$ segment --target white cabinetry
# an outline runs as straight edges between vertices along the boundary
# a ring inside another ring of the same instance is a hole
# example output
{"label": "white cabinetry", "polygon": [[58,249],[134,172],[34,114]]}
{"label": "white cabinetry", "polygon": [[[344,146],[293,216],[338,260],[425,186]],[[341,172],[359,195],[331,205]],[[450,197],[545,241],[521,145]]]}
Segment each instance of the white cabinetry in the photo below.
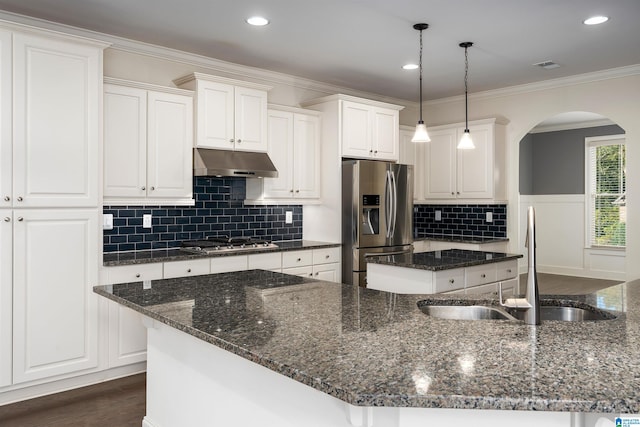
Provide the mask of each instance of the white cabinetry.
{"label": "white cabinetry", "polygon": [[270,106],[268,113],[268,153],[278,172],[278,178],[247,179],[247,198],[252,202],[267,203],[304,203],[310,201],[318,202],[320,197],[320,113],[312,111],[288,107]]}
{"label": "white cabinetry", "polygon": [[13,250],[12,235],[12,211],[8,210],[0,209],[0,388],[12,384],[12,287],[13,259],[12,254]]}
{"label": "white cabinetry", "polygon": [[[102,51],[107,44],[16,24],[0,24],[0,159],[0,318],[0,386],[17,390],[94,371],[98,366],[98,321],[97,298],[90,287],[98,282],[97,262],[101,253],[99,214],[101,135]],[[8,391],[2,395],[11,398]]]}
{"label": "white cabinetry", "polygon": [[19,383],[97,367],[98,361],[97,335],[98,327],[97,297],[92,291],[91,285],[97,283],[98,236],[99,224],[97,210],[43,210],[30,209],[14,211],[13,296],[13,383]]}
{"label": "white cabinetry", "polygon": [[306,250],[287,252],[283,252],[282,269],[283,273],[315,278],[319,280],[323,280],[341,283],[341,249],[337,247],[332,248],[321,248],[310,250]]}
{"label": "white cabinetry", "polygon": [[196,97],[196,147],[263,152],[267,152],[267,93],[272,87],[263,85],[199,73],[193,73],[173,81],[177,86],[195,91]]}
{"label": "white cabinetry", "polygon": [[64,38],[47,37],[32,33],[4,32],[0,36],[0,55],[2,124],[0,146],[0,187],[1,191],[0,206],[9,207],[84,207],[97,206],[99,189],[96,168],[101,145],[99,133],[100,81],[95,78],[102,73],[101,50],[92,46],[75,43]]}
{"label": "white cabinetry", "polygon": [[[399,157],[399,111],[405,107],[361,98],[338,94],[305,102],[303,106],[316,110],[324,111],[329,114],[338,116],[327,118],[327,114],[323,115],[323,120],[328,120],[331,126],[335,126],[335,132],[323,133],[324,138],[338,138],[341,147],[339,152],[341,157],[397,161]],[[334,137],[332,133],[338,133]]]}
{"label": "white cabinetry", "polygon": [[406,126],[401,126],[399,131],[400,145],[400,150],[399,163],[411,165],[413,166],[414,186],[414,193],[413,197],[415,202],[423,198],[423,191],[424,155],[425,143],[415,143],[411,141],[415,132],[415,128],[410,128]]}
{"label": "white cabinetry", "polygon": [[494,118],[480,121],[469,122],[469,127],[475,146],[473,150],[457,150],[457,144],[464,130],[464,125],[439,126],[429,128],[431,142],[424,144],[424,156],[418,157],[416,166],[420,169],[422,194],[417,195],[417,200],[450,199],[501,199],[505,197],[504,172],[504,147],[503,126],[496,123]]}
{"label": "white cabinetry", "polygon": [[191,92],[122,80],[107,78],[104,93],[104,197],[110,204],[192,204],[193,102]]}

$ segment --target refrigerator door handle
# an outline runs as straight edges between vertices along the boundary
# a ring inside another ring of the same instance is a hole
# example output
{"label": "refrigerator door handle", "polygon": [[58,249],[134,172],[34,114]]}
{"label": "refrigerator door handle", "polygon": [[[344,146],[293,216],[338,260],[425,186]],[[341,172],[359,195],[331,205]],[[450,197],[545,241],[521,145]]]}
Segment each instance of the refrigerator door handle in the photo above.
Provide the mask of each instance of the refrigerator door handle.
{"label": "refrigerator door handle", "polygon": [[386,189],[385,194],[385,215],[386,237],[390,238],[392,234],[392,221],[391,223],[392,215],[392,204],[393,194],[391,176],[390,178],[391,173],[387,169],[386,174],[386,178],[385,185]]}
{"label": "refrigerator door handle", "polygon": [[389,171],[392,183],[392,191],[393,195],[392,200],[392,220],[390,237],[394,237],[395,233],[397,217],[398,202],[397,197],[397,184],[396,180],[395,175],[393,171]]}

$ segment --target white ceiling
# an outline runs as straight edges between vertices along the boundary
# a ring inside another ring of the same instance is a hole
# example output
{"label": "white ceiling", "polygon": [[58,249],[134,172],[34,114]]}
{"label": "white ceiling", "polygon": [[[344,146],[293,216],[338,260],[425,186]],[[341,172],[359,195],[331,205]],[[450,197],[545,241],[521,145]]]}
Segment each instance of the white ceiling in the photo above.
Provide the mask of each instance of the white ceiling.
{"label": "white ceiling", "polygon": [[[463,94],[464,50],[457,45],[463,41],[475,42],[469,51],[470,70],[469,89],[471,93],[626,66],[640,64],[640,0],[268,0],[0,0],[0,9],[109,34],[195,53],[226,61],[285,73],[386,96],[414,101],[418,98],[418,72],[401,70],[402,64],[418,61],[418,32],[411,27],[417,22],[427,22],[431,27],[424,32],[424,96],[426,100]],[[254,14],[264,15],[272,21],[267,27],[249,27],[243,19]],[[610,21],[602,25],[589,27],[582,24],[583,19],[596,14],[611,16]],[[544,70],[531,64],[551,59],[562,66],[552,70]]]}

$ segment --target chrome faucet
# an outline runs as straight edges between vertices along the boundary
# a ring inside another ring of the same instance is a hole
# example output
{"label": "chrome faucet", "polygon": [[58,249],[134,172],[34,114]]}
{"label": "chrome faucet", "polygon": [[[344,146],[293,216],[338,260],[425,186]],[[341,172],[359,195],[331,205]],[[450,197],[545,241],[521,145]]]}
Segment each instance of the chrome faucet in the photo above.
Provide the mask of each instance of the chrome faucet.
{"label": "chrome faucet", "polygon": [[499,283],[499,301],[501,306],[525,311],[524,322],[530,325],[540,325],[540,310],[539,293],[536,268],[536,250],[535,227],[535,211],[533,207],[529,205],[527,213],[527,231],[525,245],[528,250],[528,274],[526,286],[525,298],[510,298],[504,301],[502,298],[502,282]]}

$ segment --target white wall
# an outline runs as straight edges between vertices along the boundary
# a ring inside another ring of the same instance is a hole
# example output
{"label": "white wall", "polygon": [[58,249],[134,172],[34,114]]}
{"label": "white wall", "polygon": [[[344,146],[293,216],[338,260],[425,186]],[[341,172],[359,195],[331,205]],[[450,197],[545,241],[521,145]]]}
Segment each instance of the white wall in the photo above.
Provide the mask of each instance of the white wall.
{"label": "white wall", "polygon": [[[626,264],[626,279],[640,278],[640,263],[630,260],[640,260],[640,119],[640,66],[619,70],[612,70],[608,72],[581,76],[547,83],[472,95],[469,104],[470,120],[492,117],[500,117],[506,119],[507,150],[508,235],[510,239],[509,251],[520,251],[524,241],[523,227],[519,213],[520,198],[518,189],[519,175],[519,142],[537,123],[556,114],[569,111],[586,111],[598,113],[611,119],[626,131],[627,154],[627,206],[628,212],[626,257],[631,261]],[[426,103],[425,108],[425,118],[430,126],[464,120],[464,103],[461,97]]]}

